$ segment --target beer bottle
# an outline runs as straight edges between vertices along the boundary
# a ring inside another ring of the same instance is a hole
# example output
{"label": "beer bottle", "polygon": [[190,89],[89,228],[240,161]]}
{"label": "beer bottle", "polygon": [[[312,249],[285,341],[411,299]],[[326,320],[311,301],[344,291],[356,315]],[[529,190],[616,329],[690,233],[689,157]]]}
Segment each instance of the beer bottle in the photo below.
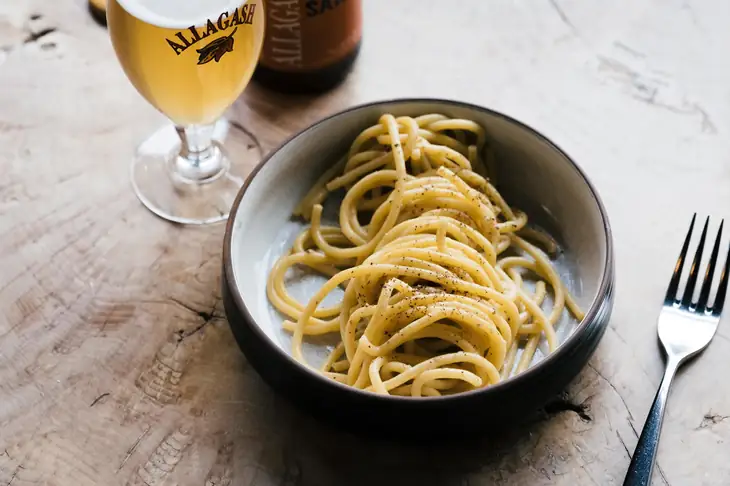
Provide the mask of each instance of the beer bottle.
{"label": "beer bottle", "polygon": [[262,85],[280,91],[291,93],[306,93],[321,92],[331,88],[343,81],[351,69],[359,51],[362,33],[362,0],[267,0],[265,4],[266,16],[266,30],[264,44],[254,78]]}
{"label": "beer bottle", "polygon": [[99,23],[106,26],[106,0],[88,0],[88,4],[89,10],[93,18]]}

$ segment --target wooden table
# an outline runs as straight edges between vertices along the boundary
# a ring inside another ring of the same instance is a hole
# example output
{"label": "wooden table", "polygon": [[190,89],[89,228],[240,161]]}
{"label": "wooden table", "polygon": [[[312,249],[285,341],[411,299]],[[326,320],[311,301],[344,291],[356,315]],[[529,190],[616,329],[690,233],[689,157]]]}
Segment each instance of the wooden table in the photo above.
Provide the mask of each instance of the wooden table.
{"label": "wooden table", "polygon": [[[251,85],[230,115],[255,135],[263,155],[291,134],[323,116],[357,103],[398,96],[436,96],[475,102],[511,114],[544,132],[575,158],[594,181],[606,203],[615,235],[618,281],[613,319],[598,352],[562,398],[505,437],[488,437],[476,444],[404,446],[353,437],[323,427],[276,396],[249,366],[235,344],[223,314],[219,291],[222,226],[201,229],[179,228],[156,218],[137,201],[127,180],[134,146],[164,121],[133,89],[118,66],[105,30],[88,18],[85,0],[16,0],[0,2],[0,485],[410,485],[620,485],[661,375],[662,363],[655,336],[655,319],[668,277],[692,212],[730,217],[730,71],[727,64],[729,3],[712,0],[620,0],[410,1],[366,0],[363,53],[346,84],[320,98],[286,98]],[[680,372],[669,403],[654,485],[727,485],[730,439],[730,323],[726,318],[714,342],[701,358]]]}

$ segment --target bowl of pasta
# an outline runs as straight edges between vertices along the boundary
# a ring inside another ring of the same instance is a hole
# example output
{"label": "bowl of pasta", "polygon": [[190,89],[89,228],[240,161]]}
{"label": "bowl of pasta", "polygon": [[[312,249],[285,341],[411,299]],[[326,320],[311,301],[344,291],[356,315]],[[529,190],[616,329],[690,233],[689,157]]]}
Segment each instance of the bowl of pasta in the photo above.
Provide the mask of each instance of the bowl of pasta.
{"label": "bowl of pasta", "polygon": [[593,185],[570,157],[538,132],[503,114],[478,106],[448,100],[407,99],[378,102],[351,108],[320,121],[290,138],[254,169],[234,203],[225,233],[222,283],[225,308],[233,334],[250,363],[271,386],[317,416],[362,432],[387,429],[391,433],[459,433],[513,423],[545,404],[577,375],[594,351],[607,326],[613,300],[614,270],[612,236],[606,212]]}

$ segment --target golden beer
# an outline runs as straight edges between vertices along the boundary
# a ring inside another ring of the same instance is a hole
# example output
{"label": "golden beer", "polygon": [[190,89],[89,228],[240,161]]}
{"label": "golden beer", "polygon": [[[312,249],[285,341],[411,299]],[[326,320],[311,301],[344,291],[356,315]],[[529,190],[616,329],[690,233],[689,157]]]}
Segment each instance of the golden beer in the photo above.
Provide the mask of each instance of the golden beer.
{"label": "golden beer", "polygon": [[256,67],[263,41],[265,19],[262,0],[190,0],[182,2],[178,0],[109,0],[107,9],[109,30],[116,53],[123,68],[133,85],[149,102],[179,126],[212,124],[240,94],[248,83]]}

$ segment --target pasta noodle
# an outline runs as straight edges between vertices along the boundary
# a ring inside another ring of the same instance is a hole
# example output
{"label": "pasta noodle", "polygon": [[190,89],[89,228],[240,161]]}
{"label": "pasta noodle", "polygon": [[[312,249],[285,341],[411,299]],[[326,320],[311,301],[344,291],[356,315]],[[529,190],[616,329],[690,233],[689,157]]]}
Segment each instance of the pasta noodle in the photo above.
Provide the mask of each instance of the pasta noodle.
{"label": "pasta noodle", "polygon": [[[584,317],[544,252],[531,242],[541,245],[551,256],[558,249],[553,239],[527,225],[527,214],[510,207],[484,174],[485,166],[492,164],[484,129],[473,121],[432,114],[416,117],[396,117],[385,113],[378,123],[357,135],[346,157],[325,173],[294,211],[312,224],[296,238],[291,251],[276,262],[268,279],[267,294],[272,304],[288,318],[283,327],[292,333],[293,357],[308,365],[302,351],[303,337],[337,333],[341,339],[319,371],[340,383],[381,394],[413,396],[441,396],[489,386],[527,369],[542,338],[552,352],[558,344],[554,327],[566,308],[578,321]],[[307,303],[298,302],[286,291],[285,275],[293,266],[303,266],[330,278]],[[339,211],[339,226],[324,225],[321,205],[332,191],[346,189]],[[325,297],[337,287],[345,289],[341,303],[327,307],[320,306]],[[552,308],[545,309],[548,294],[552,295]],[[524,280],[528,277],[535,282],[531,290]],[[480,160],[486,150],[488,163]]]}

